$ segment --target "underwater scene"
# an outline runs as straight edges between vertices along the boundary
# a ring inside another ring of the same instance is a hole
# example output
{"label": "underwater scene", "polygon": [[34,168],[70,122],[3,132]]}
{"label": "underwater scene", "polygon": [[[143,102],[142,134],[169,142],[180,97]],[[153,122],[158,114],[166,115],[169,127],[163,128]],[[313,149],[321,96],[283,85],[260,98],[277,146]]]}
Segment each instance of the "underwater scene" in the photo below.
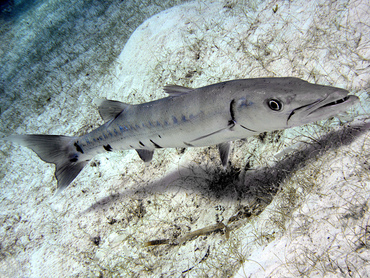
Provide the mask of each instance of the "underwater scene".
{"label": "underwater scene", "polygon": [[[370,3],[364,0],[330,1],[164,0],[85,0],[8,0],[0,3],[0,277],[368,277],[370,270],[370,15]],[[67,164],[60,164],[60,153],[68,151]],[[26,137],[25,134],[62,135],[50,137]]]}

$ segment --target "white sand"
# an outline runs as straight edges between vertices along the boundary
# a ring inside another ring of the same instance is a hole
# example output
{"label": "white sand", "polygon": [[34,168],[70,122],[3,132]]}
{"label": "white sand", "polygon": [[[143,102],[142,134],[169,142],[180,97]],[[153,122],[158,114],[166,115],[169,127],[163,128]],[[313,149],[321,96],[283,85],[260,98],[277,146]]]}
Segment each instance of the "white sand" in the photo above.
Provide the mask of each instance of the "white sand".
{"label": "white sand", "polygon": [[[328,277],[341,276],[364,277],[370,272],[369,225],[369,134],[363,120],[368,114],[370,39],[370,7],[366,1],[335,2],[321,1],[269,1],[257,4],[244,1],[196,1],[161,12],[143,23],[132,35],[117,59],[109,63],[104,71],[84,67],[83,55],[60,68],[57,74],[66,74],[55,87],[50,100],[41,110],[19,99],[15,102],[7,101],[8,107],[1,116],[2,134],[18,133],[81,134],[101,124],[93,99],[105,97],[131,103],[139,103],[166,96],[160,88],[167,83],[196,87],[230,79],[269,76],[295,76],[313,82],[346,88],[361,98],[361,106],[330,120],[269,135],[262,141],[256,138],[235,142],[231,162],[237,168],[243,169],[248,162],[252,168],[240,174],[241,182],[234,181],[238,171],[232,170],[222,173],[216,148],[157,151],[150,165],[145,165],[133,151],[116,152],[97,156],[59,197],[52,198],[56,185],[53,167],[44,163],[30,150],[8,143],[1,145],[1,223],[0,276],[7,277],[126,277],[232,277]],[[219,220],[231,228],[229,239],[223,231],[200,236],[179,245],[142,246],[147,241],[161,239],[178,239],[193,231],[214,225]],[[112,5],[103,17],[94,11],[83,20],[77,18],[75,24],[82,29],[93,28],[89,21],[106,23],[110,15],[117,21],[121,11]],[[60,66],[72,51],[63,44],[50,62]],[[279,162],[274,156],[290,146],[297,147],[299,151],[281,155]],[[16,110],[26,116],[7,129]],[[79,50],[89,58],[95,49],[92,45]],[[15,27],[23,35],[25,23],[20,22]],[[101,54],[96,56],[97,64],[101,63],[100,59],[109,59]],[[362,126],[362,130],[349,128],[348,124]],[[107,23],[103,29],[114,38],[106,29],[112,26]],[[36,89],[48,88],[48,82]],[[72,72],[81,65],[81,71]],[[10,64],[16,69],[20,65]]]}

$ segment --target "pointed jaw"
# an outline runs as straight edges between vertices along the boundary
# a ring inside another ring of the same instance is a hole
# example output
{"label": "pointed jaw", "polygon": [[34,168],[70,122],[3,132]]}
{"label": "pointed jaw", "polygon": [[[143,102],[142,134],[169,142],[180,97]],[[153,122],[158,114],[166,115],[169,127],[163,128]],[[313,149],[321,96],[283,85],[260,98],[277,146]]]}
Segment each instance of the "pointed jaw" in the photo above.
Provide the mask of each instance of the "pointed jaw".
{"label": "pointed jaw", "polygon": [[309,104],[305,105],[293,110],[290,114],[287,120],[287,126],[290,127],[296,126],[324,119],[338,114],[345,111],[350,107],[355,104],[359,101],[358,97],[351,95],[347,95],[349,91],[343,90],[338,90],[313,102]]}

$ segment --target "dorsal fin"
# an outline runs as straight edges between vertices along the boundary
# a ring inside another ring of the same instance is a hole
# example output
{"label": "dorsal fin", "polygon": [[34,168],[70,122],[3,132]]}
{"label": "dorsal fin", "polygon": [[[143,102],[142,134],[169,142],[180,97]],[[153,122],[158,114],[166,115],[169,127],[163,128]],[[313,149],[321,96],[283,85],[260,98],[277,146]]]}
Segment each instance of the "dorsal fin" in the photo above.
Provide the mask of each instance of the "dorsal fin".
{"label": "dorsal fin", "polygon": [[109,100],[98,100],[97,102],[100,116],[104,119],[103,120],[107,121],[116,117],[123,111],[128,108],[131,105],[117,101]]}
{"label": "dorsal fin", "polygon": [[194,90],[193,88],[190,88],[177,85],[168,85],[164,86],[164,91],[168,94],[172,96],[178,96],[189,93],[190,92]]}

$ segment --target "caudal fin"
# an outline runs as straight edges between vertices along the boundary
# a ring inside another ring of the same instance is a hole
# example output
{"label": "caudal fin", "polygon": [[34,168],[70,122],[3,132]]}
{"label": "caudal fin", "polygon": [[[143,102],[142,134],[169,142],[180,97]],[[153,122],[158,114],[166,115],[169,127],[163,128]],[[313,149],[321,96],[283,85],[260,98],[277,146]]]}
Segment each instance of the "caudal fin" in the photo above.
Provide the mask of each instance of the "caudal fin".
{"label": "caudal fin", "polygon": [[48,163],[52,163],[56,165],[55,176],[58,182],[56,195],[65,189],[75,178],[87,163],[87,160],[80,160],[78,151],[73,146],[73,141],[77,138],[73,137],[54,135],[13,135],[2,139],[14,142],[31,149],[44,161]]}

